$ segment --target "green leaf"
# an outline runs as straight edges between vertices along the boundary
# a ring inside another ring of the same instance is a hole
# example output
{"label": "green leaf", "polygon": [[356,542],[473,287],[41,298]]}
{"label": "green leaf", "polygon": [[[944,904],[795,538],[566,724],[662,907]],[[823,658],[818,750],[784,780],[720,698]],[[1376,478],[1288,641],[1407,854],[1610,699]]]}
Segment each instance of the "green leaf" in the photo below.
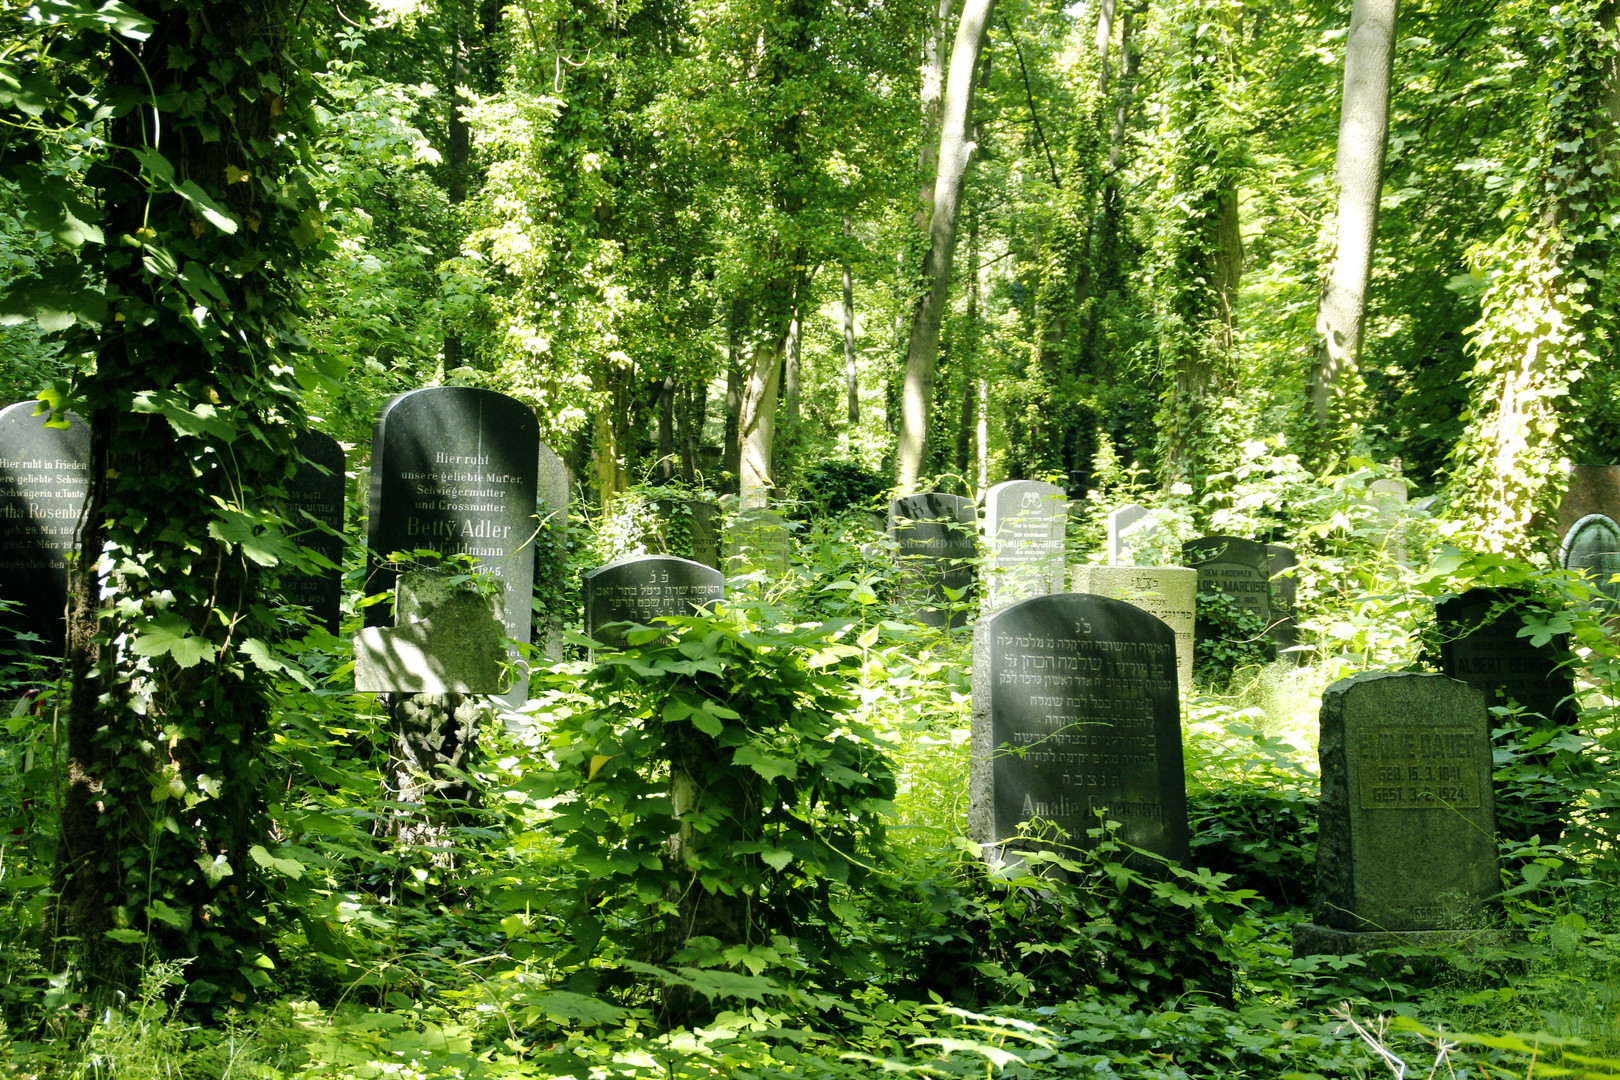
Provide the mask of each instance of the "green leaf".
{"label": "green leaf", "polygon": [[240,225],[193,181],[187,180],[173,187],[175,192],[192,203],[204,218],[228,235],[235,235]]}
{"label": "green leaf", "polygon": [[116,942],[127,944],[137,944],[146,940],[146,934],[132,929],[113,929],[104,931],[104,936]]}
{"label": "green leaf", "polygon": [[294,859],[279,858],[270,854],[262,845],[253,845],[250,849],[250,855],[258,865],[267,869],[273,869],[286,876],[296,880],[301,879],[304,871],[303,865]]}
{"label": "green leaf", "polygon": [[188,669],[213,653],[215,647],[208,640],[190,634],[189,624],[179,614],[164,612],[143,621],[130,647],[134,654],[153,658],[168,655],[179,668]]}
{"label": "green leaf", "polygon": [[192,917],[189,909],[177,909],[160,899],[154,900],[145,907],[145,913],[149,919],[161,922],[183,931],[191,929]]}
{"label": "green leaf", "polygon": [[205,854],[198,857],[196,861],[203,872],[210,886],[217,886],[222,879],[233,875],[234,871],[225,855],[216,855],[211,859]]}
{"label": "green leaf", "polygon": [[748,766],[766,780],[795,777],[797,771],[797,762],[791,759],[777,757],[766,754],[756,746],[746,744],[735,752],[734,759],[737,764]]}

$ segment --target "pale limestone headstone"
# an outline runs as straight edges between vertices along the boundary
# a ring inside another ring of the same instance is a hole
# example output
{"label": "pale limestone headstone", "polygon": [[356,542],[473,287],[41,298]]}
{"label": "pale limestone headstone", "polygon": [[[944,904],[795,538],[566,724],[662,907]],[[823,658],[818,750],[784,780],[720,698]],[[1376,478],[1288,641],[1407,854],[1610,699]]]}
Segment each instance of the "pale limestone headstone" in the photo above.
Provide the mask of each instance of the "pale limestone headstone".
{"label": "pale limestone headstone", "polygon": [[1145,507],[1132,503],[1111,512],[1107,518],[1107,548],[1108,564],[1112,566],[1130,565],[1135,561],[1130,552],[1129,537],[1140,527],[1151,512]]}
{"label": "pale limestone headstone", "polygon": [[396,579],[395,627],[366,627],[355,638],[355,685],[358,693],[495,694],[500,692],[501,670],[507,655],[501,644],[503,627],[496,600],[468,590],[449,586],[442,575],[413,571]]}
{"label": "pale limestone headstone", "polygon": [[1174,633],[1179,687],[1186,693],[1192,693],[1198,572],[1192,568],[1163,566],[1149,567],[1116,567],[1089,565],[1078,565],[1070,569],[1070,592],[1103,596],[1124,601],[1157,617],[1168,625]]}
{"label": "pale limestone headstone", "polygon": [[1406,547],[1398,532],[1408,501],[1407,483],[1400,479],[1380,479],[1372,482],[1368,489],[1377,507],[1377,526],[1380,538],[1389,543],[1391,556],[1398,562],[1405,563],[1407,556]]}
{"label": "pale limestone headstone", "polygon": [[987,549],[985,611],[991,611],[1021,599],[1060,592],[1064,590],[1064,566],[1067,499],[1063,488],[1053,484],[1036,481],[1008,481],[991,487],[986,495],[985,534]]}

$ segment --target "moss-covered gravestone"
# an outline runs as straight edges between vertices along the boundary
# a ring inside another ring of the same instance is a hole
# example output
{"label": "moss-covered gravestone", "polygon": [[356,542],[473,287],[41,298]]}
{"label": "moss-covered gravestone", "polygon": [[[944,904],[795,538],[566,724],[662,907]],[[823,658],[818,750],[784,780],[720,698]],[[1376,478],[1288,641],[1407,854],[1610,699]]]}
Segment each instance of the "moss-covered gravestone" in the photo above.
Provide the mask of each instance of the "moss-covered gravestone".
{"label": "moss-covered gravestone", "polygon": [[1320,746],[1321,778],[1316,908],[1313,920],[1294,929],[1295,955],[1340,954],[1465,938],[1491,926],[1493,898],[1500,892],[1492,785],[1492,753],[1483,694],[1462,682],[1438,674],[1374,673],[1353,676],[1330,685],[1322,697]]}

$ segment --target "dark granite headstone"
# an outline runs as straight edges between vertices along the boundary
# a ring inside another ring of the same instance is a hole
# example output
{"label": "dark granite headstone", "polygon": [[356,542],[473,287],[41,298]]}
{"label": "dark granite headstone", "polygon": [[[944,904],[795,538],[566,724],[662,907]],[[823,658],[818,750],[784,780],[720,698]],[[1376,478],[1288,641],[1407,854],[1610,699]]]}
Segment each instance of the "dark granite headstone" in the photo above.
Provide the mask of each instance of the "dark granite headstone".
{"label": "dark granite headstone", "polygon": [[992,486],[986,494],[985,535],[989,550],[986,571],[986,608],[993,609],[1032,596],[1063,592],[1067,495],[1062,487],[1048,483],[1022,480],[1005,482]]}
{"label": "dark granite headstone", "polygon": [[1492,753],[1483,694],[1470,686],[1442,675],[1410,673],[1366,673],[1338,681],[1323,693],[1320,740],[1321,786],[1317,866],[1318,892],[1314,922],[1295,928],[1295,953],[1345,953],[1435,940],[1434,930],[1465,934],[1487,925],[1492,898],[1500,893],[1492,784]]}
{"label": "dark granite headstone", "polygon": [[1017,836],[1019,823],[1041,818],[1069,833],[1069,843],[1085,845],[1099,810],[1118,823],[1120,840],[1170,859],[1186,860],[1188,844],[1174,633],[1164,622],[1125,602],[1094,595],[1060,594],[1024,600],[977,622],[974,644],[970,831],[992,861],[1002,858],[1001,845]]}
{"label": "dark granite headstone", "polygon": [[651,626],[660,616],[686,616],[725,597],[725,577],[718,570],[681,557],[656,555],[623,558],[588,571],[582,581],[586,634],[607,646],[622,647],[625,643],[621,629],[604,629],[612,623],[628,622]]}
{"label": "dark granite headstone", "polygon": [[1267,568],[1270,577],[1270,597],[1272,616],[1272,625],[1268,635],[1280,656],[1299,662],[1303,655],[1298,652],[1287,652],[1298,644],[1298,631],[1296,622],[1297,578],[1298,559],[1296,553],[1287,546],[1268,544],[1264,546],[1268,559]]}
{"label": "dark granite headstone", "polygon": [[1212,536],[1191,541],[1183,545],[1183,562],[1198,571],[1198,590],[1201,597],[1222,593],[1228,594],[1238,609],[1251,614],[1270,627],[1273,620],[1271,600],[1271,556],[1264,546],[1251,540],[1226,536]]}
{"label": "dark granite headstone", "polygon": [[35,634],[41,639],[39,648],[51,655],[60,655],[64,646],[69,557],[77,552],[79,524],[88,493],[90,441],[88,425],[75,414],[66,414],[67,428],[45,427],[46,415],[34,416],[36,403],[29,400],[0,409],[0,597],[18,606],[1,624],[9,631]]}
{"label": "dark granite headstone", "polygon": [[[973,500],[937,492],[901,497],[890,502],[889,532],[898,546],[902,599],[913,607],[913,617],[927,626],[942,627],[963,625],[974,577],[971,561],[978,554],[975,538],[977,515]],[[961,598],[952,602],[946,590],[959,591]]]}
{"label": "dark granite headstone", "polygon": [[[531,639],[534,560],[531,545],[536,532],[538,427],[530,407],[501,393],[472,387],[440,387],[412,391],[396,396],[383,407],[374,429],[367,543],[374,555],[368,573],[367,592],[392,591],[396,572],[375,560],[394,552],[427,549],[443,554],[468,554],[505,585],[501,604],[507,636],[523,644]],[[386,626],[393,620],[389,605],[379,604],[367,609],[367,625]]]}
{"label": "dark granite headstone", "polygon": [[[333,569],[304,574],[289,573],[283,576],[281,586],[287,602],[307,608],[313,621],[335,635],[339,629],[342,576],[346,456],[336,440],[322,432],[306,431],[297,435],[296,448],[301,458],[294,476],[287,484],[288,516],[295,540],[333,563]],[[314,518],[337,535],[312,525],[305,515]]]}
{"label": "dark granite headstone", "polygon": [[1620,526],[1606,514],[1592,513],[1578,520],[1565,535],[1560,547],[1560,563],[1567,570],[1582,572],[1588,576],[1593,587],[1601,596],[1596,606],[1605,614],[1613,614],[1620,610],[1620,581],[1613,580],[1620,574]]}

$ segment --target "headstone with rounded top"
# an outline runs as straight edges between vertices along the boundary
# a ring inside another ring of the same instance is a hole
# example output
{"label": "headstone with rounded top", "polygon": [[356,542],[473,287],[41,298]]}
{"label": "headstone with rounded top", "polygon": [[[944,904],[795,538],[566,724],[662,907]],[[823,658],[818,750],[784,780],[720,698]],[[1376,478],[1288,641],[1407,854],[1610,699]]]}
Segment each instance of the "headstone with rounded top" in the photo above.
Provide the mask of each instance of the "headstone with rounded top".
{"label": "headstone with rounded top", "polygon": [[1557,511],[1557,539],[1562,543],[1576,523],[1591,514],[1602,514],[1620,522],[1620,465],[1578,464],[1570,467],[1568,484]]}
{"label": "headstone with rounded top", "polygon": [[1201,599],[1223,594],[1229,597],[1238,610],[1248,613],[1269,628],[1273,620],[1271,595],[1272,555],[1264,546],[1251,540],[1228,536],[1210,536],[1183,544],[1183,561],[1198,572],[1198,591]]}
{"label": "headstone with rounded top", "polygon": [[74,413],[36,415],[37,402],[27,401],[0,408],[0,598],[15,605],[9,615],[0,614],[0,625],[11,632],[37,635],[39,651],[60,656],[65,644],[69,560],[77,554],[81,524],[88,497],[90,474],[90,436],[88,424]]}
{"label": "headstone with rounded top", "polygon": [[1041,847],[1041,842],[1020,840],[1022,823],[1062,830],[1066,844],[1089,845],[1088,830],[1099,828],[1099,816],[1118,823],[1120,840],[1168,859],[1186,860],[1188,845],[1174,634],[1161,620],[1125,602],[1099,596],[1067,593],[1027,599],[978,620],[974,638],[972,746],[969,828],[992,864],[1016,859],[1019,847]]}
{"label": "headstone with rounded top", "polygon": [[947,628],[964,624],[974,575],[971,561],[978,555],[975,538],[977,515],[973,500],[938,492],[900,497],[890,502],[889,530],[898,547],[901,595],[913,608],[913,617],[927,626]]}
{"label": "headstone with rounded top", "polygon": [[988,551],[986,570],[985,606],[988,611],[1025,598],[1063,591],[1067,497],[1063,488],[1051,483],[1018,480],[993,485],[986,494],[985,535]]}
{"label": "headstone with rounded top", "polygon": [[689,616],[725,598],[725,577],[718,570],[689,559],[664,555],[642,555],[616,560],[585,573],[582,582],[586,635],[608,647],[620,648],[626,644],[623,622],[656,627],[655,620],[665,616]]}
{"label": "headstone with rounded top", "polygon": [[1606,514],[1591,513],[1576,521],[1565,535],[1560,547],[1560,564],[1567,570],[1583,573],[1599,595],[1595,607],[1608,616],[1620,611],[1620,551],[1620,526]]}
{"label": "headstone with rounded top", "polygon": [[1316,906],[1313,921],[1294,928],[1295,955],[1363,953],[1371,949],[1416,946],[1465,939],[1489,927],[1500,890],[1492,777],[1492,751],[1484,698],[1478,690],[1444,675],[1413,673],[1365,673],[1335,682],[1322,694],[1320,746],[1321,777]]}

